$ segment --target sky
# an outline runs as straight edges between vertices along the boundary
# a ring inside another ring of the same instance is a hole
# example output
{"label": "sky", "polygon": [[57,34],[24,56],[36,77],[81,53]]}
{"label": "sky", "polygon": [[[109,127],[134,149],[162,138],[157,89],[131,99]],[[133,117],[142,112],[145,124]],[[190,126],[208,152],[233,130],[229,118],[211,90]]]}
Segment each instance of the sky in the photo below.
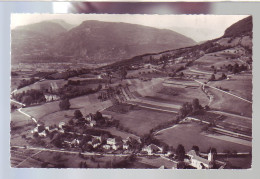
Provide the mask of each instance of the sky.
{"label": "sky", "polygon": [[127,23],[138,24],[163,29],[167,29],[175,31],[193,39],[198,42],[212,39],[217,38],[223,35],[226,28],[238,21],[248,16],[249,15],[147,15],[113,14],[50,14],[12,14],[11,19],[11,29],[14,29],[15,27],[43,21],[57,19],[61,19],[69,23],[74,25],[78,25],[86,20],[95,20],[111,22],[123,22]]}

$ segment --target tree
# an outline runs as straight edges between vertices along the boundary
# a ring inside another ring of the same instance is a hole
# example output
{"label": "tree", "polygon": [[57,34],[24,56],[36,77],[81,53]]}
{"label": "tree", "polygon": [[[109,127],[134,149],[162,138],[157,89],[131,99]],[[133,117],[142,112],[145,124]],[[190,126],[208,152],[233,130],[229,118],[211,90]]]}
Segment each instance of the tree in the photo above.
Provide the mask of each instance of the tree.
{"label": "tree", "polygon": [[193,112],[195,112],[199,110],[200,108],[199,99],[195,98],[194,100],[193,98],[192,104]]}
{"label": "tree", "polygon": [[96,121],[97,120],[103,119],[102,113],[98,111],[97,110],[95,117]]}
{"label": "tree", "polygon": [[185,156],[185,149],[183,145],[181,144],[179,144],[176,150],[176,154],[178,158],[179,161],[183,161]]}
{"label": "tree", "polygon": [[70,105],[69,99],[66,99],[62,100],[59,104],[60,109],[63,110],[68,110],[69,109],[71,104]]}
{"label": "tree", "polygon": [[32,97],[30,96],[24,96],[22,100],[22,104],[23,103],[27,105],[30,105],[33,101]]}
{"label": "tree", "polygon": [[74,113],[74,117],[77,119],[81,119],[83,116],[80,110],[75,110]]}
{"label": "tree", "polygon": [[127,72],[125,68],[122,69],[120,75],[121,73],[121,79],[125,79],[127,75]]}
{"label": "tree", "polygon": [[184,73],[182,71],[179,75],[181,78],[184,77]]}
{"label": "tree", "polygon": [[193,145],[192,150],[196,151],[194,152],[199,152],[199,147],[197,145]]}
{"label": "tree", "polygon": [[221,75],[220,80],[226,79],[227,77],[225,73],[222,73],[222,77]]}
{"label": "tree", "polygon": [[239,72],[239,65],[237,63],[233,66],[232,70],[232,74],[233,72],[234,74]]}
{"label": "tree", "polygon": [[216,75],[212,74],[209,80],[210,81],[215,81],[215,76]]}

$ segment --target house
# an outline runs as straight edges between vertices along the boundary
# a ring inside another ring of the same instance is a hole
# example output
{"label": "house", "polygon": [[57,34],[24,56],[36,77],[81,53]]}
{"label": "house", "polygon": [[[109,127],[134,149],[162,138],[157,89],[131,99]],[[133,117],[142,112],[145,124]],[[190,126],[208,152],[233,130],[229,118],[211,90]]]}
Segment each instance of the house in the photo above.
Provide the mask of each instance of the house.
{"label": "house", "polygon": [[89,127],[94,127],[96,125],[96,121],[95,120],[91,120],[93,121],[90,121],[89,125],[91,126]]}
{"label": "house", "polygon": [[110,145],[115,145],[116,143],[116,142],[115,138],[108,138],[107,140],[107,144]]}
{"label": "house", "polygon": [[60,122],[59,124],[59,128],[62,129],[65,124],[65,122]]}
{"label": "house", "polygon": [[154,144],[151,144],[147,146],[142,149],[142,151],[146,151],[148,154],[149,155],[150,155],[154,153],[161,153],[162,152],[162,148],[161,148]]}
{"label": "house", "polygon": [[103,148],[108,150],[111,149],[111,146],[107,144],[106,144],[102,146],[104,147]]}
{"label": "house", "polygon": [[44,129],[42,132],[38,133],[40,137],[46,137],[47,134],[46,133]]}
{"label": "house", "polygon": [[79,141],[78,139],[74,139],[71,143],[71,145],[78,146],[80,142]]}
{"label": "house", "polygon": [[208,159],[202,158],[204,157],[199,156],[199,153],[193,150],[192,150],[187,153],[187,154],[189,157],[189,164],[193,167],[194,167],[198,169],[208,169],[213,168],[213,162],[214,162],[213,158],[213,154],[210,152],[208,155]]}
{"label": "house", "polygon": [[90,121],[94,120],[94,116],[91,112],[90,114],[86,116],[86,120],[90,122]]}
{"label": "house", "polygon": [[101,143],[100,140],[96,139],[98,138],[93,138],[91,142],[91,144],[93,147],[94,148],[98,147]]}
{"label": "house", "polygon": [[123,149],[126,150],[128,150],[129,146],[128,144],[124,143],[123,145]]}

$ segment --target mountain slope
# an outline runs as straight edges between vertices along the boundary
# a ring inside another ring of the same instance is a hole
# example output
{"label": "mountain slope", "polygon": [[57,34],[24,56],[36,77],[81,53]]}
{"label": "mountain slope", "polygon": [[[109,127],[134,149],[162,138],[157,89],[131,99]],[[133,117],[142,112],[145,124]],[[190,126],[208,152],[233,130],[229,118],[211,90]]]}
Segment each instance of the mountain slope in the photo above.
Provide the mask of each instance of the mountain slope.
{"label": "mountain slope", "polygon": [[194,45],[195,43],[193,40],[175,32],[169,30],[165,30],[148,27],[139,25],[123,23],[119,23],[95,21],[85,21],[80,25],[63,34],[57,38],[54,47],[55,51],[61,54],[71,56],[76,56],[84,60],[91,61],[111,61],[123,59],[150,52],[159,52],[164,50],[173,49]]}
{"label": "mountain slope", "polygon": [[114,69],[121,68],[123,65],[127,68],[132,65],[142,65],[143,63],[160,64],[164,63],[166,59],[169,63],[168,65],[172,63],[173,67],[183,65],[183,69],[191,67],[199,68],[208,69],[211,73],[212,71],[211,65],[221,68],[223,64],[228,65],[234,63],[242,63],[248,65],[251,69],[250,65],[252,64],[252,17],[247,17],[228,27],[223,36],[215,39],[200,43],[196,45],[172,50],[164,51],[157,53],[152,53],[136,56],[130,59],[123,60],[107,66],[103,68],[110,68]]}
{"label": "mountain slope", "polygon": [[252,33],[253,24],[252,23],[252,16],[250,16],[248,17],[243,19],[230,26],[230,27],[226,29],[223,37],[227,37],[241,35],[243,34]]}

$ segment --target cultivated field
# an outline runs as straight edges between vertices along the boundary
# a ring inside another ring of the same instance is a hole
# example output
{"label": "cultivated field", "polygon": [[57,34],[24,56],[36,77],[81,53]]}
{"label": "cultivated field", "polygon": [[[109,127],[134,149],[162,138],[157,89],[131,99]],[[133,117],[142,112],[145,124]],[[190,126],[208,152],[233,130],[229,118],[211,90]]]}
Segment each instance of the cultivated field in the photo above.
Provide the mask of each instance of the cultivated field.
{"label": "cultivated field", "polygon": [[218,152],[222,152],[226,150],[233,151],[234,149],[239,152],[250,152],[252,148],[250,147],[252,146],[247,146],[227,141],[214,138],[203,135],[202,130],[203,125],[201,125],[197,123],[191,122],[192,123],[184,124],[179,124],[172,128],[167,130],[164,130],[155,137],[165,142],[169,145],[174,147],[175,149],[180,143],[184,146],[186,151],[192,150],[191,149],[194,144],[195,145],[199,146],[201,152],[207,152],[208,147],[214,147],[216,148]]}

